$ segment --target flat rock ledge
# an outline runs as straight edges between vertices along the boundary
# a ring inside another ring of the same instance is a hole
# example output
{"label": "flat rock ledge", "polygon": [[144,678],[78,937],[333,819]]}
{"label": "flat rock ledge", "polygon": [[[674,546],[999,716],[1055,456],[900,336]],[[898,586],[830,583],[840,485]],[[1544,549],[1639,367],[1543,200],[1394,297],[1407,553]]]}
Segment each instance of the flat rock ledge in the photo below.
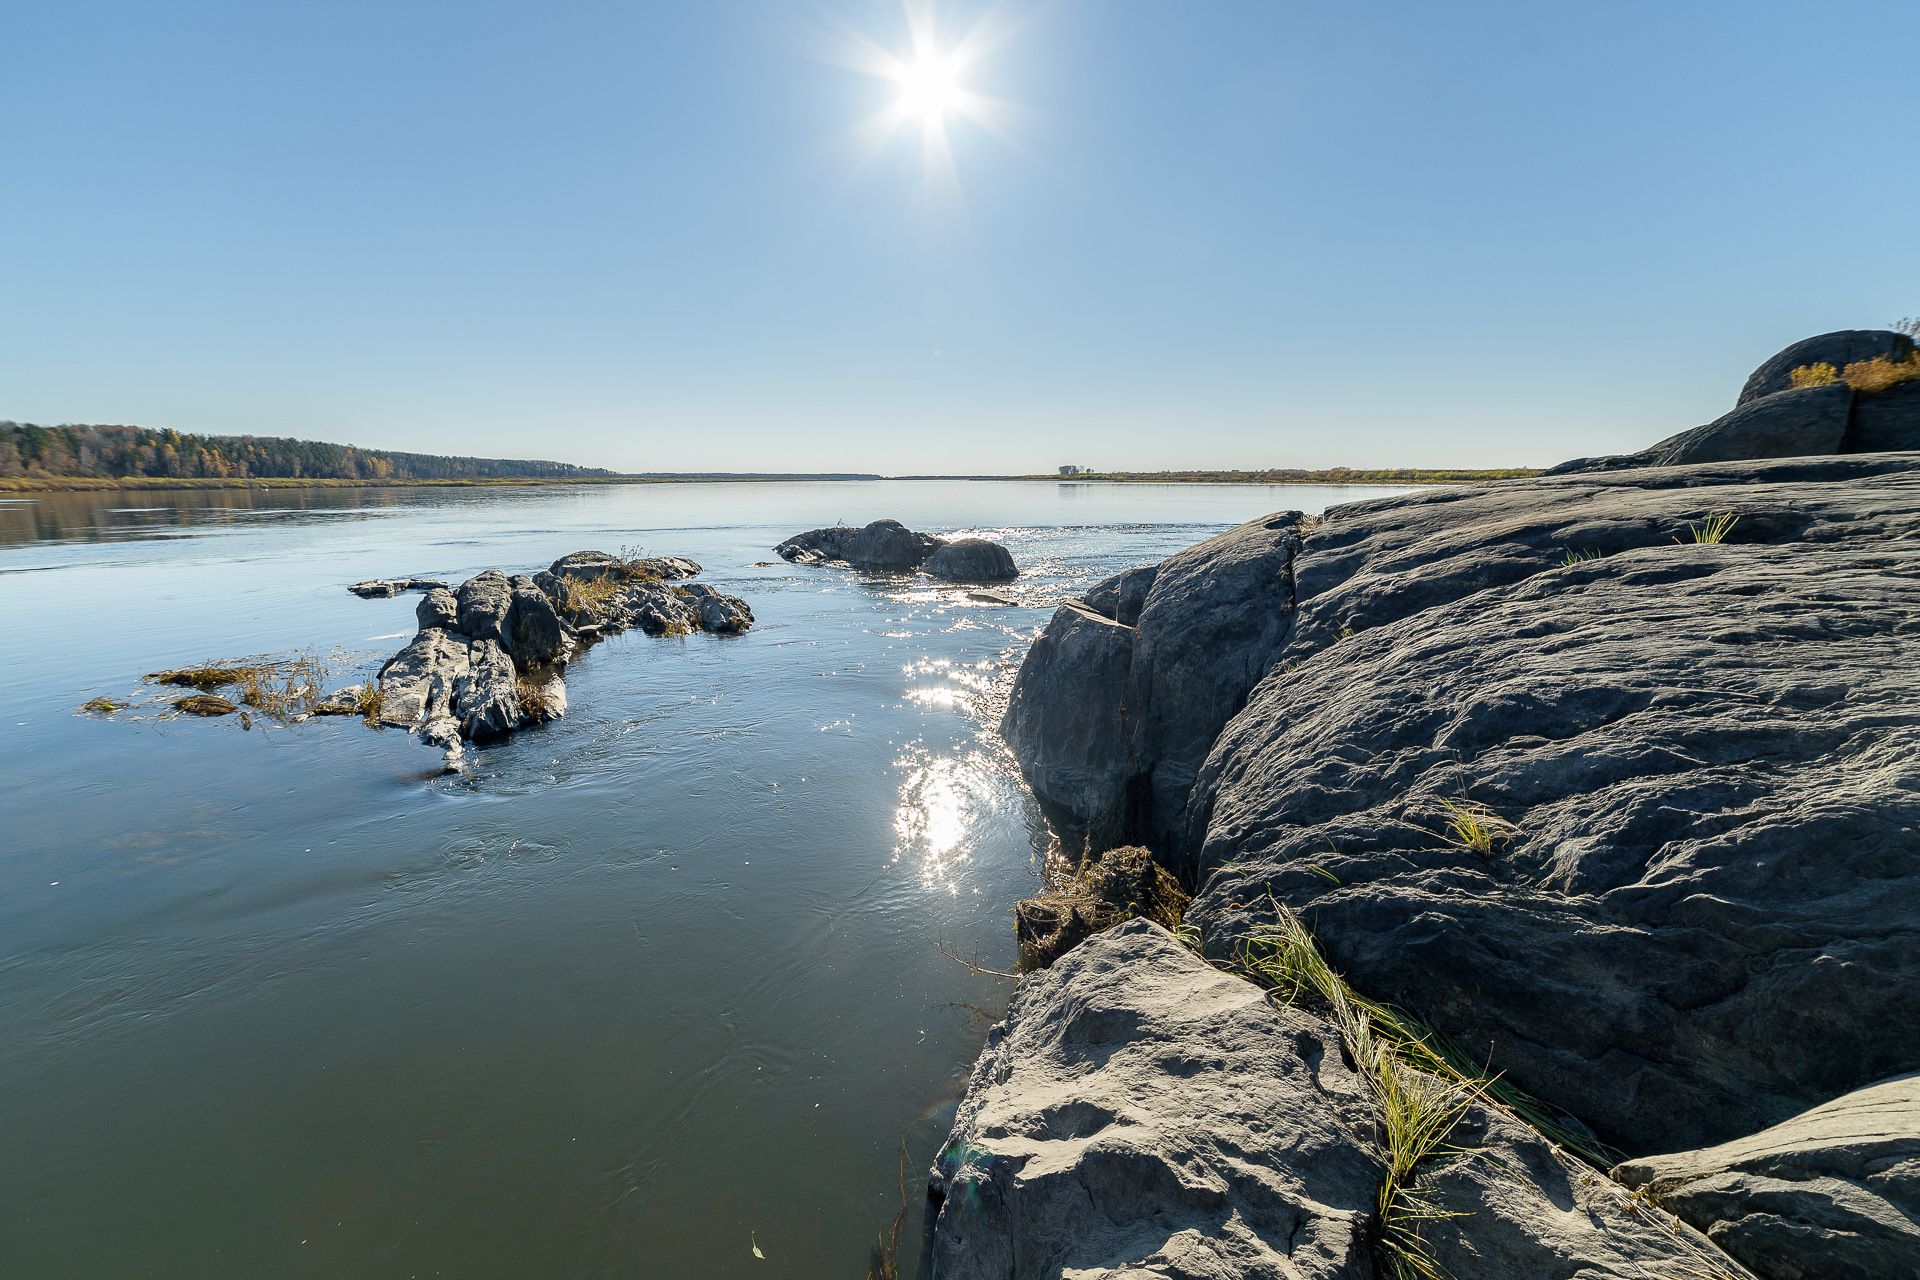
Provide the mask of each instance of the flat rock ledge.
{"label": "flat rock ledge", "polygon": [[1611,1176],[1625,1186],[1645,1191],[1767,1280],[1877,1280],[1881,1277],[1920,1276],[1920,1074],[1909,1074],[1853,1092],[1754,1135],[1708,1149],[1639,1159],[1618,1166]]}
{"label": "flat rock ledge", "polygon": [[895,520],[878,520],[860,529],[846,526],[818,529],[795,535],[773,549],[787,561],[800,564],[835,565],[860,569],[900,572],[919,570],[946,581],[985,583],[1011,581],[1019,575],[1017,567],[1005,547],[985,539],[967,538],[949,541],[930,534],[914,532]]}
{"label": "flat rock ledge", "polygon": [[[930,1182],[927,1275],[933,1280],[1031,1280],[1168,1277],[1271,1277],[1289,1280],[1371,1280],[1392,1274],[1379,1248],[1378,1193],[1388,1171],[1378,1104],[1369,1085],[1347,1062],[1336,1028],[1316,1013],[1275,1002],[1253,984],[1210,967],[1154,922],[1135,919],[1097,935],[1023,983],[1004,1022],[992,1028]],[[1698,1275],[1737,1280],[1749,1275],[1690,1228],[1566,1157],[1500,1111],[1474,1106],[1458,1125],[1454,1141],[1474,1153],[1441,1158],[1417,1185],[1446,1215],[1423,1229],[1434,1260],[1460,1280],[1593,1280]]]}
{"label": "flat rock ledge", "polygon": [[[753,612],[743,600],[704,585],[675,582],[701,573],[700,565],[681,557],[662,557],[628,560],[592,551],[572,553],[533,577],[489,569],[452,590],[432,579],[394,579],[353,586],[356,595],[393,595],[395,591],[367,593],[362,586],[426,583],[416,609],[417,635],[380,669],[373,713],[381,724],[417,733],[423,742],[447,752],[449,766],[460,763],[465,740],[485,740],[564,716],[568,705],[564,676],[567,663],[584,644],[635,626],[653,635],[740,634],[753,626]],[[330,695],[315,711],[337,715],[362,709],[359,686]]]}

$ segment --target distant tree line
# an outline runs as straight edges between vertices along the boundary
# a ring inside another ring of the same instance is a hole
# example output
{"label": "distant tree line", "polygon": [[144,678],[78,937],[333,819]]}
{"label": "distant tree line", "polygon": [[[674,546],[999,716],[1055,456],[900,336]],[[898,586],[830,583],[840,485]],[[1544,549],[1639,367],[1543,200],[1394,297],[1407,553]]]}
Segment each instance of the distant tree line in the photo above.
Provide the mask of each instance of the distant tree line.
{"label": "distant tree line", "polygon": [[449,480],[509,478],[568,478],[612,476],[614,472],[549,461],[456,457],[357,448],[353,446],[273,437],[197,435],[125,426],[84,425],[40,426],[0,420],[0,477],[302,478],[358,480]]}

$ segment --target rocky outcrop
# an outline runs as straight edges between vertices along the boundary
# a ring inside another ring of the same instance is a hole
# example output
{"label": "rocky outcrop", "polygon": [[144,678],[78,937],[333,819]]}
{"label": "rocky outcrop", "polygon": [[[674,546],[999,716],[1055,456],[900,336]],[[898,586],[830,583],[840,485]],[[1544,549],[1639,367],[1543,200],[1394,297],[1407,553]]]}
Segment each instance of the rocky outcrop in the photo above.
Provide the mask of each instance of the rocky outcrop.
{"label": "rocky outcrop", "polygon": [[[1920,658],[1920,459],[1880,456],[1616,473],[1604,481],[1526,481],[1334,508],[1310,537],[1296,571],[1301,612],[1280,663],[1214,745],[1190,806],[1202,888],[1191,914],[1208,932],[1210,953],[1262,919],[1266,888],[1311,920],[1330,958],[1362,992],[1416,1010],[1521,1087],[1571,1112],[1628,1154],[1698,1147],[1759,1129],[1870,1081],[1920,1064],[1920,965],[1920,771],[1920,692],[1910,675]],[[1714,508],[1739,513],[1725,544],[1697,546],[1688,536]],[[1459,831],[1460,811],[1485,815],[1489,848]]]}
{"label": "rocky outcrop", "polygon": [[1878,1280],[1882,1277],[1920,1276],[1920,1075],[1909,1074],[1855,1091],[1759,1133],[1717,1147],[1632,1161],[1615,1168],[1613,1178],[1630,1188],[1642,1188],[1767,1280]]}
{"label": "rocky outcrop", "polygon": [[[1181,654],[1189,690],[1210,670],[1227,690],[1257,663],[1244,705],[1196,714],[1189,732],[1220,727],[1179,807],[1185,837],[1152,846],[1196,893],[1185,918],[1224,965],[1286,906],[1308,923],[1331,964],[1360,992],[1432,1023],[1461,1050],[1641,1164],[1750,1135],[1920,1064],[1920,531],[1920,456],[1876,453],[1647,468],[1423,492],[1333,508],[1316,524],[1287,517],[1255,522],[1158,566],[1133,628],[1085,606],[1124,607],[1118,579],[1059,611],[1021,665],[1004,728],[1025,775],[1096,851],[1164,818],[1161,796],[1143,785],[1176,735],[1142,729],[1154,705],[1171,705],[1155,655]],[[1774,1241],[1739,1254],[1772,1276],[1854,1274],[1806,1245],[1824,1231],[1880,1240],[1864,1224],[1901,1208],[1911,1174],[1896,1151],[1886,1164],[1743,1165],[1722,1155],[1694,1193],[1654,1191],[1717,1238]],[[1508,1148],[1497,1123],[1475,1140],[1529,1171],[1511,1203],[1497,1189],[1471,1190],[1474,1217],[1439,1252],[1456,1275],[1611,1274],[1556,1268],[1600,1242],[1540,1245],[1548,1221],[1576,1223],[1606,1180]],[[1237,631],[1204,607],[1210,593],[1235,580],[1265,609],[1243,602]],[[1161,1201],[1143,1192],[1134,1216],[1116,1199],[1102,1214],[1144,1231]],[[1259,546],[1286,592],[1252,593]],[[1668,1234],[1644,1193],[1617,1207]],[[1084,942],[1047,972],[1057,974],[1131,924]],[[1857,1274],[1888,1280],[1913,1273],[1881,1260]],[[1784,1270],[1788,1235],[1802,1241],[1801,1271]],[[1701,1274],[1743,1274],[1724,1254]],[[1007,1060],[974,1087],[999,1090]],[[1103,803],[1123,820],[1088,822]],[[1850,1244],[1834,1258],[1880,1257]]]}
{"label": "rocky outcrop", "polygon": [[[1056,814],[1083,829],[1090,849],[1142,842],[1169,860],[1186,854],[1186,799],[1212,741],[1277,657],[1289,632],[1294,604],[1293,557],[1299,546],[1300,512],[1284,512],[1235,529],[1169,558],[1148,572],[1134,570],[1098,585],[1081,601],[1060,606],[1021,667],[1001,727],[1031,788]],[[1094,610],[1095,600],[1134,619],[1135,626]]]}
{"label": "rocky outcrop", "polygon": [[[528,725],[560,718],[566,712],[565,666],[578,647],[594,638],[637,625],[652,634],[741,634],[753,625],[753,614],[744,601],[703,584],[678,585],[673,581],[700,573],[700,565],[680,557],[627,559],[593,551],[572,553],[533,577],[488,570],[465,581],[456,592],[432,583],[415,609],[420,631],[379,671],[379,721],[418,733],[424,742],[447,751],[452,762],[460,759],[462,740],[495,738]],[[315,711],[359,711],[357,686],[350,707],[343,692]]]}
{"label": "rocky outcrop", "polygon": [[1018,576],[1018,570],[1010,553],[1001,545],[984,539],[966,538],[944,543],[924,561],[923,569],[931,576],[949,581],[982,583],[1010,581]]}
{"label": "rocky outcrop", "polygon": [[773,549],[788,562],[801,564],[842,565],[850,568],[899,572],[923,568],[933,576],[957,582],[995,582],[1012,580],[1019,572],[1006,548],[983,539],[961,539],[951,542],[929,534],[912,531],[897,521],[886,519],[858,528],[842,526],[812,530],[789,538]]}
{"label": "rocky outcrop", "polygon": [[[1022,984],[1003,1023],[992,1029],[930,1182],[931,1238],[925,1274],[936,1280],[1041,1280],[1061,1276],[1260,1276],[1357,1280],[1388,1274],[1379,1245],[1378,1192],[1389,1171],[1376,1097],[1325,1017],[1274,1000],[1247,981],[1210,968],[1151,921],[1134,920],[1099,934]],[[1504,1113],[1476,1105],[1454,1131],[1454,1144],[1473,1153],[1442,1157],[1416,1184],[1446,1215],[1421,1228],[1434,1259],[1460,1280],[1579,1280],[1697,1274],[1735,1280],[1745,1274],[1689,1228],[1637,1203],[1602,1176],[1571,1163]]]}
{"label": "rocky outcrop", "polygon": [[1793,389],[1791,379],[1793,370],[1824,363],[1841,372],[1848,364],[1882,358],[1903,362],[1914,355],[1914,343],[1906,335],[1890,331],[1840,331],[1793,344],[1764,363],[1748,378],[1733,411],[1713,422],[1670,437],[1634,454],[1574,459],[1547,470],[1546,475],[1579,474],[1714,462],[1829,455],[1838,453],[1920,450],[1920,383],[1901,384],[1885,391],[1856,393],[1844,382]]}

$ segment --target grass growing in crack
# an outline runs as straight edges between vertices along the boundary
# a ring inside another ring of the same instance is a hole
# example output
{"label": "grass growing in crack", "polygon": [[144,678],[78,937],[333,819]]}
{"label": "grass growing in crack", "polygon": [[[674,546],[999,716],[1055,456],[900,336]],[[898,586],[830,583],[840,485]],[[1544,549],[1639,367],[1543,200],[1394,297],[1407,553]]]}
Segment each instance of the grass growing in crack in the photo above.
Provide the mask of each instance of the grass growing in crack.
{"label": "grass growing in crack", "polygon": [[607,604],[625,588],[627,583],[614,575],[610,574],[601,577],[588,579],[569,576],[564,578],[566,594],[566,606],[569,612],[586,612],[597,617],[604,611]]}
{"label": "grass growing in crack", "polygon": [[357,702],[357,708],[365,724],[375,729],[383,727],[381,717],[384,704],[384,691],[377,682],[370,682],[362,687]]}
{"label": "grass growing in crack", "polygon": [[1492,858],[1495,844],[1510,842],[1516,828],[1479,806],[1468,803],[1459,803],[1441,798],[1440,803],[1451,815],[1446,827],[1460,847],[1470,849],[1486,858]]}
{"label": "grass growing in crack", "polygon": [[1421,1232],[1424,1224],[1453,1216],[1419,1193],[1412,1184],[1420,1163],[1434,1155],[1458,1151],[1445,1142],[1459,1116],[1475,1102],[1491,1102],[1548,1139],[1602,1169],[1615,1162],[1620,1153],[1555,1121],[1545,1105],[1472,1062],[1451,1040],[1403,1010],[1359,996],[1328,964],[1309,931],[1293,912],[1268,896],[1277,916],[1275,923],[1257,928],[1238,950],[1239,967],[1288,1003],[1310,1002],[1324,1005],[1381,1108],[1387,1138],[1389,1171],[1377,1201],[1383,1244],[1397,1280],[1438,1280],[1442,1275]]}
{"label": "grass growing in crack", "polygon": [[1596,561],[1604,557],[1604,553],[1596,549],[1591,549],[1584,552],[1578,552],[1568,548],[1565,553],[1563,564],[1568,567],[1591,561]]}
{"label": "grass growing in crack", "polygon": [[[1698,545],[1717,545],[1722,543],[1727,534],[1740,518],[1732,511],[1711,512],[1702,524],[1696,525],[1690,521],[1687,527],[1691,542]],[[1686,545],[1681,538],[1675,537],[1674,542]]]}

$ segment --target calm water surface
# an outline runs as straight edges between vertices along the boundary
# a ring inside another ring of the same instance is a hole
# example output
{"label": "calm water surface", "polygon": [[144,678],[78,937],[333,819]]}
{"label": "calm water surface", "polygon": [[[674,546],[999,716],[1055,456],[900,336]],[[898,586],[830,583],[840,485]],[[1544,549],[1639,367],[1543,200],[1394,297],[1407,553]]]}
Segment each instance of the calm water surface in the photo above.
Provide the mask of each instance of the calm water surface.
{"label": "calm water surface", "polygon": [[[1023,649],[1060,599],[1245,520],[1394,490],[1320,487],[871,482],[38,495],[0,501],[0,738],[6,781],[0,889],[0,1274],[26,1276],[857,1277],[900,1204],[905,1151],[910,1271],[925,1169],[984,1034],[1011,990],[939,955],[939,939],[993,968],[1012,967],[1011,904],[1032,892],[1048,835],[992,729]],[[364,577],[536,569],[568,551],[632,546],[699,559],[707,581],[750,600],[760,624],[742,638],[624,636],[594,647],[569,669],[570,716],[472,753],[467,774],[439,775],[437,752],[347,719],[244,732],[236,721],[104,720],[74,713],[88,697],[133,693],[143,672],[194,661],[313,647],[333,657],[336,685],[363,678],[412,633],[415,596],[362,602],[342,587]],[[1006,541],[1023,569],[1020,609],[981,606],[923,579],[790,567],[767,549],[796,530],[888,516],[939,533],[975,532]]]}

